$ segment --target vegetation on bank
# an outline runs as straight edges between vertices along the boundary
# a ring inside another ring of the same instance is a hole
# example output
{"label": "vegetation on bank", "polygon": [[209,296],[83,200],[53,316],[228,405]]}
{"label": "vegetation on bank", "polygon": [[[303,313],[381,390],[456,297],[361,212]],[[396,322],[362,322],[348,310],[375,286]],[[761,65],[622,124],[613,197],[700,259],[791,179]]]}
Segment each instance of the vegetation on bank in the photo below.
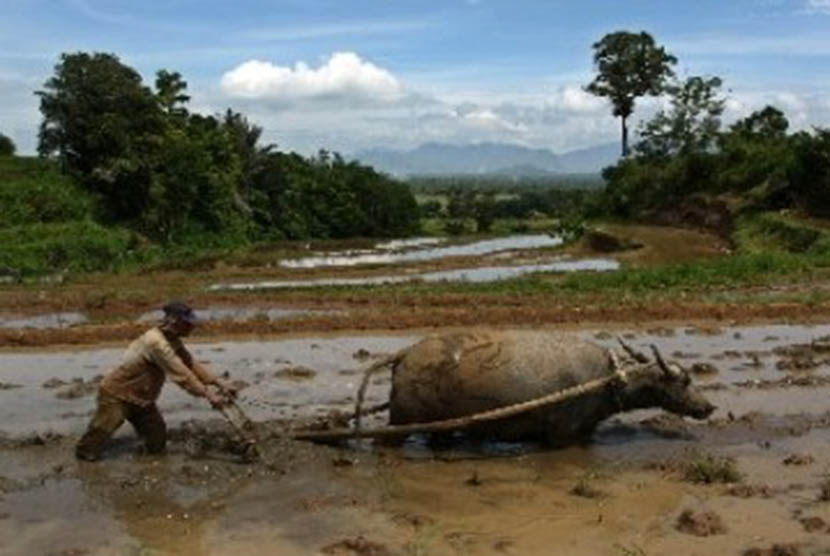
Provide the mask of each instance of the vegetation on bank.
{"label": "vegetation on bank", "polygon": [[[708,228],[732,241],[732,255],[720,259],[644,268],[626,268],[614,273],[527,277],[491,284],[416,284],[389,287],[398,291],[549,292],[652,291],[737,285],[823,271],[830,265],[830,238],[820,219],[830,215],[830,130],[820,129],[790,133],[785,113],[768,105],[723,129],[721,118],[725,103],[720,78],[700,75],[678,80],[670,68],[678,61],[646,33],[615,32],[593,45],[597,76],[587,90],[610,100],[614,116],[621,117],[624,158],[603,172],[602,181],[588,175],[530,179],[434,177],[403,183],[325,150],[310,158],[279,151],[274,144],[261,145],[262,129],[234,111],[208,116],[188,111],[187,84],[178,73],[160,69],[152,87],[144,84],[138,73],[111,54],[65,53],[39,94],[43,118],[39,136],[39,159],[16,157],[12,140],[0,135],[0,273],[17,277],[134,268],[181,268],[226,258],[261,262],[259,252],[285,240],[399,237],[420,233],[447,235],[564,232],[577,239],[586,222],[611,219]],[[629,147],[627,121],[633,112],[636,97],[661,94],[668,106],[640,125],[635,143]]]}
{"label": "vegetation on bank", "polygon": [[235,111],[206,116],[188,111],[187,84],[178,73],[160,69],[152,88],[143,84],[140,75],[111,54],[63,53],[53,75],[38,92],[42,117],[38,147],[40,160],[15,157],[13,142],[0,135],[0,228],[6,241],[0,243],[0,267],[19,275],[94,270],[118,270],[122,265],[156,259],[172,251],[238,247],[260,241],[318,238],[391,237],[411,234],[418,229],[418,212],[414,197],[404,184],[326,150],[310,157],[276,151],[276,144],[261,145],[262,130]]}

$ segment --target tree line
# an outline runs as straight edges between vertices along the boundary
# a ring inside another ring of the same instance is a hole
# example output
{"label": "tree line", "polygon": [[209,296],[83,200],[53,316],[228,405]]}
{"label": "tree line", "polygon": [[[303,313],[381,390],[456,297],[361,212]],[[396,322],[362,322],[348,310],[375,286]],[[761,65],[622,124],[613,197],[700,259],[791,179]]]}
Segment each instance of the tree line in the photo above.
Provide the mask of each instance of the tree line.
{"label": "tree line", "polygon": [[356,162],[344,160],[339,154],[322,150],[311,158],[278,151],[275,144],[261,145],[262,128],[249,121],[244,115],[229,109],[223,114],[203,115],[188,110],[187,83],[179,73],[159,69],[152,88],[144,84],[139,73],[111,53],[63,53],[52,75],[38,92],[42,117],[38,137],[38,155],[53,161],[94,199],[96,221],[126,227],[162,244],[189,242],[230,244],[256,240],[398,236],[412,233],[418,226],[417,205],[407,186]]}
{"label": "tree line", "polygon": [[[604,170],[603,210],[615,216],[641,218],[658,216],[677,207],[678,201],[697,195],[710,198],[732,196],[740,210],[760,210],[798,208],[811,215],[830,216],[830,130],[820,128],[788,134],[789,122],[782,110],[769,105],[724,128],[722,120],[726,99],[722,91],[723,81],[717,76],[690,76],[683,80],[677,79],[671,67],[678,61],[645,32],[635,33],[619,31],[607,35],[593,45],[596,76],[585,90],[609,99],[614,115],[621,118],[622,159]],[[629,149],[627,119],[632,114],[636,99],[645,95],[664,96],[668,101],[667,107],[639,125],[637,142]]]}

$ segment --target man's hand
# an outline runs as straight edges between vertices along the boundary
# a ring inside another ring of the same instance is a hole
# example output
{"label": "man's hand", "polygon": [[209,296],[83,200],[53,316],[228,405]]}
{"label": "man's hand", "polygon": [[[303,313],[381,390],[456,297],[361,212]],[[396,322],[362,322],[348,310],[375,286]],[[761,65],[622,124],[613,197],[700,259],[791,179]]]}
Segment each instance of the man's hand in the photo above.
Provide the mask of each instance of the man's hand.
{"label": "man's hand", "polygon": [[238,393],[238,389],[231,383],[225,380],[216,378],[215,384],[221,393],[225,396],[229,398],[235,398]]}
{"label": "man's hand", "polygon": [[211,390],[207,390],[205,394],[205,398],[210,402],[211,406],[215,409],[219,409],[226,405],[227,401],[225,397],[219,393],[215,392]]}

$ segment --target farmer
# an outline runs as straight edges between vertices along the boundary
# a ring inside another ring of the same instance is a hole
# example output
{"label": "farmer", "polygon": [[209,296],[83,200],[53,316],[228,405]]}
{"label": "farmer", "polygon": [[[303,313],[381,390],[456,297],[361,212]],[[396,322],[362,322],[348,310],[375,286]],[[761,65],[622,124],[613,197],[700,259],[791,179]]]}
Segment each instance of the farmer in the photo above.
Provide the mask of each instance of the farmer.
{"label": "farmer", "polygon": [[[235,390],[231,385],[215,376],[203,365],[196,361],[184,346],[181,339],[189,335],[195,326],[196,318],[192,308],[180,301],[173,301],[163,307],[164,316],[160,324],[149,330],[129,345],[120,363],[100,383],[96,411],[86,431],[76,446],[76,458],[88,461],[97,461],[104,445],[125,420],[129,421],[143,440],[147,454],[163,453],[166,445],[166,425],[156,405],[156,401],[167,377],[195,397],[206,398],[215,409],[221,408],[229,396],[235,395]],[[209,384],[217,387],[218,391],[208,389]]]}

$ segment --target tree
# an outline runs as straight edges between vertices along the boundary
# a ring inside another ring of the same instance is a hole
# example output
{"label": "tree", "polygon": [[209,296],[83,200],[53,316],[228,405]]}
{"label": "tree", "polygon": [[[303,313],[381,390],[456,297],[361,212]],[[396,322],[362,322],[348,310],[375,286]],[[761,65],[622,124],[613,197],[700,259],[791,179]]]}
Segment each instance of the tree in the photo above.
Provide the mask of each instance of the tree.
{"label": "tree", "polygon": [[784,195],[787,171],[792,165],[794,155],[793,142],[789,140],[786,132],[790,124],[782,111],[772,106],[766,107],[733,124],[726,133],[721,133],[718,139],[718,148],[720,155],[720,170],[717,182],[721,190],[739,192],[747,191],[763,186],[753,193],[759,205],[774,208],[781,204],[788,205],[792,200],[788,198],[789,192]]}
{"label": "tree", "polygon": [[57,155],[64,166],[86,178],[103,165],[132,149],[137,139],[150,133],[158,133],[161,128],[160,110],[151,91],[142,84],[140,75],[130,67],[123,65],[115,54],[90,53],[61,54],[61,60],[55,67],[55,75],[44,84],[44,89],[36,92],[40,99],[40,108],[43,118],[40,126],[38,152],[43,156]]}
{"label": "tree", "polygon": [[183,117],[187,116],[188,112],[184,106],[191,98],[183,92],[187,89],[187,83],[178,72],[169,72],[166,70],[158,70],[155,83],[157,100],[163,112],[169,116],[176,117]]}
{"label": "tree", "polygon": [[667,111],[662,110],[640,128],[641,141],[634,147],[640,155],[653,158],[666,157],[676,154],[706,153],[713,145],[721,125],[720,116],[723,112],[725,99],[718,96],[722,81],[717,77],[704,78],[698,76],[688,77],[684,83],[670,85],[665,88],[670,97],[671,108]]}
{"label": "tree", "polygon": [[775,107],[768,105],[760,111],[754,112],[748,117],[733,124],[730,129],[732,133],[735,133],[745,137],[749,137],[773,140],[785,139],[789,123],[783,112]]}
{"label": "tree", "polygon": [[0,156],[12,156],[16,151],[16,146],[12,140],[12,139],[5,135],[0,132]]}
{"label": "tree", "polygon": [[670,67],[678,61],[675,57],[667,53],[662,46],[658,47],[651,35],[645,32],[635,33],[619,31],[605,35],[599,42],[593,44],[594,56],[594,64],[598,73],[594,80],[586,87],[587,91],[595,95],[609,98],[613,108],[613,115],[621,118],[622,156],[628,156],[628,137],[627,118],[632,114],[636,98],[646,95],[656,96],[662,93],[667,78],[674,76]]}

